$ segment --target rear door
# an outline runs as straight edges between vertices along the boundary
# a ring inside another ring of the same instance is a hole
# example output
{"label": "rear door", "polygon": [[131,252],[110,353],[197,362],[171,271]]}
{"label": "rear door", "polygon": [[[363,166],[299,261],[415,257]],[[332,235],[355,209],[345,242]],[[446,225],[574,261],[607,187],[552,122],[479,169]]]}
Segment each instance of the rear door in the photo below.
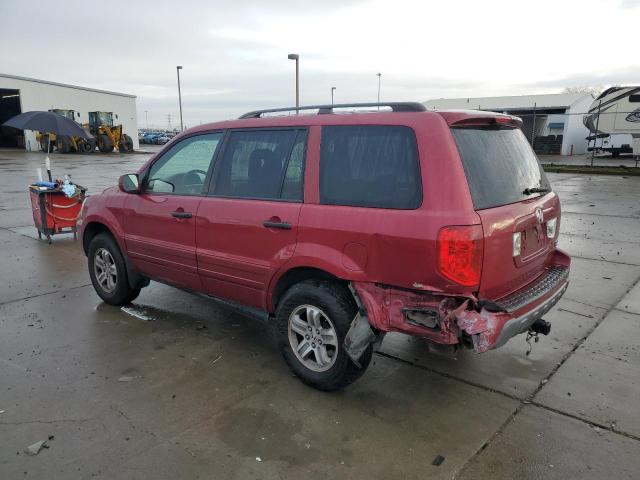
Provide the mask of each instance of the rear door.
{"label": "rear door", "polygon": [[549,262],[555,246],[559,224],[560,206],[557,195],[553,193],[544,172],[528,142],[519,128],[511,127],[474,127],[453,128],[452,130],[462,161],[475,209],[481,218],[484,236],[483,264],[479,294],[481,298],[498,299],[522,287],[541,274]]}
{"label": "rear door", "polygon": [[193,290],[200,290],[200,280],[197,272],[195,234],[195,216],[209,178],[213,156],[222,138],[222,133],[211,133],[189,137],[177,143],[154,161],[145,175],[141,194],[127,196],[124,213],[125,240],[129,257],[136,269],[152,278]]}
{"label": "rear door", "polygon": [[303,129],[255,129],[230,131],[216,165],[210,194],[200,204],[197,220],[197,259],[204,290],[209,294],[264,310],[268,283],[275,271],[293,255],[296,245],[298,222],[303,196],[304,165],[307,131]]}

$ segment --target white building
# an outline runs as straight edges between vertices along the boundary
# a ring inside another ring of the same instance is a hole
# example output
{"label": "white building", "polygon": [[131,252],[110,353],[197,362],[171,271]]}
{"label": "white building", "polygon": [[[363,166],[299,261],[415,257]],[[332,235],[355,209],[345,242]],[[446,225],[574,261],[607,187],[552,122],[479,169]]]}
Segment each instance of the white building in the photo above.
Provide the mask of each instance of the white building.
{"label": "white building", "polygon": [[[134,143],[134,148],[138,148],[136,101],[136,96],[128,94],[107,91],[5,74],[0,74],[0,124],[17,114],[32,111],[46,111],[52,109],[74,110],[76,114],[76,121],[82,124],[88,123],[88,113],[93,111],[112,112],[114,116],[114,124],[122,124],[124,133],[130,135]],[[36,140],[35,133],[30,131],[24,131],[24,135],[17,133],[15,129],[1,128],[0,133],[0,147],[23,147],[29,150],[39,150],[40,146]]]}
{"label": "white building", "polygon": [[589,130],[583,125],[583,115],[587,112],[594,98],[591,94],[575,93],[565,93],[561,94],[550,94],[494,97],[435,99],[423,102],[428,109],[467,109],[491,111],[519,116],[523,121],[523,131],[530,142],[535,137],[534,148],[538,153],[558,153],[565,155],[586,153]]}

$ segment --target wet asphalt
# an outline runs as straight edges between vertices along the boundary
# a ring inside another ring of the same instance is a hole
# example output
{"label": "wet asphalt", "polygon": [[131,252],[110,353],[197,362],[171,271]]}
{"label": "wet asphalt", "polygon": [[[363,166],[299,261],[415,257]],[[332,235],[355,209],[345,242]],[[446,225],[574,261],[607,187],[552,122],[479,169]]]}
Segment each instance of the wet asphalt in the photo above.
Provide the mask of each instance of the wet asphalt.
{"label": "wet asphalt", "polygon": [[[638,479],[640,461],[640,177],[549,174],[550,180],[562,199],[561,246],[573,256],[571,284],[564,298],[545,318],[553,323],[551,334],[534,344],[529,356],[524,336],[513,339],[502,349],[479,355],[463,350],[455,360],[429,354],[421,340],[389,334],[364,377],[343,392],[324,393],[306,387],[291,375],[263,326],[208,300],[152,282],[129,309],[107,306],[93,291],[80,245],[67,234],[54,237],[52,246],[36,239],[27,191],[44,154],[0,149],[0,478],[213,479],[360,478],[393,479],[455,478]],[[67,174],[94,194],[115,183],[120,174],[135,171],[149,155],[52,155],[54,173]],[[45,439],[48,445],[35,456],[26,455],[25,447]],[[445,458],[439,466],[431,465],[438,454]]]}

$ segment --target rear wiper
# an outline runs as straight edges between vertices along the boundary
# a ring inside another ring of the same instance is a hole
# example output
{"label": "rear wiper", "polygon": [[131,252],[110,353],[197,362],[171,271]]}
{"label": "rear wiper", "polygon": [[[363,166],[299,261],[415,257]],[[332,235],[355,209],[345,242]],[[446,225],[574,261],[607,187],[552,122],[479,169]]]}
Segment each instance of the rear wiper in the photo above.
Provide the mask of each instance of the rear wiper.
{"label": "rear wiper", "polygon": [[534,187],[530,188],[526,188],[522,193],[525,195],[530,195],[536,193],[547,193],[551,191],[550,189],[541,187]]}

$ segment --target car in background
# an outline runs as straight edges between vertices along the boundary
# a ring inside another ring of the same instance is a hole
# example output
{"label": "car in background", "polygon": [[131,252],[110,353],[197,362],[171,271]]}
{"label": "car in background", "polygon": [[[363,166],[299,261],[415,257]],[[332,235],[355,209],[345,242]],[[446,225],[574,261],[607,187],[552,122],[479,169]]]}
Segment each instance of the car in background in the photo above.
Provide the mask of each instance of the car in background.
{"label": "car in background", "polygon": [[157,136],[153,138],[153,143],[157,145],[163,145],[167,143],[171,140],[171,138],[165,134],[162,134]]}
{"label": "car in background", "polygon": [[[318,115],[264,115],[297,110],[293,108],[249,112],[238,120],[207,124],[186,131],[134,173],[121,176],[118,186],[86,199],[78,225],[91,279],[98,296],[111,305],[124,305],[136,298],[151,279],[216,298],[272,325],[284,360],[303,382],[323,390],[338,390],[359,378],[371,362],[373,352],[388,331],[417,336],[436,349],[450,353],[461,347],[481,353],[500,347],[517,334],[549,334],[550,324],[541,318],[560,300],[567,287],[571,259],[557,247],[561,215],[560,202],[522,131],[520,118],[491,112],[471,111],[427,111],[422,103],[327,105],[296,109],[318,111]],[[338,114],[334,108],[369,107],[384,110]]]}

